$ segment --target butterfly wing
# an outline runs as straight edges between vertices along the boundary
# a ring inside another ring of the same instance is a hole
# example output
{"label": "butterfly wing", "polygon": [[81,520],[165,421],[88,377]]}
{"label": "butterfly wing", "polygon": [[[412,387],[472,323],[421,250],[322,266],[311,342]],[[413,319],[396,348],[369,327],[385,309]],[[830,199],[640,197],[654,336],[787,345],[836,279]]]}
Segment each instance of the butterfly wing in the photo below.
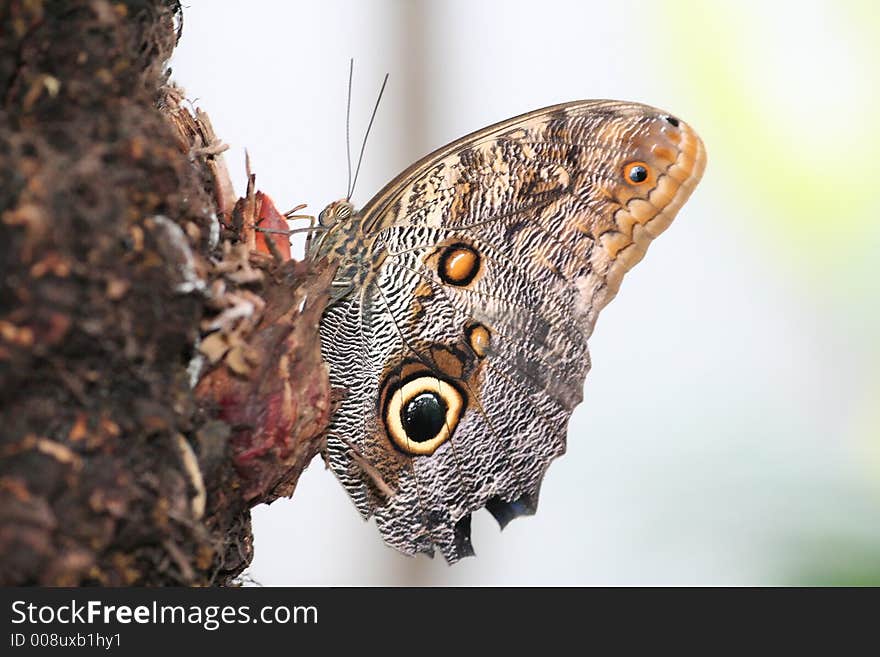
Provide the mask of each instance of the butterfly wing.
{"label": "butterfly wing", "polygon": [[599,312],[615,295],[624,274],[641,259],[650,241],[666,228],[700,179],[706,160],[701,139],[686,124],[650,106],[610,101],[583,101],[546,108],[492,126],[457,141],[416,163],[381,191],[339,235],[327,234],[324,249],[347,263],[337,275],[353,285],[353,291],[327,311],[320,330],[333,384],[348,388],[328,434],[329,463],[365,517],[374,516],[386,542],[407,554],[440,550],[449,563],[470,554],[470,514],[485,506],[503,526],[514,517],[535,512],[541,480],[551,460],[565,451],[568,417],[582,398],[582,386],[590,364],[587,342]]}

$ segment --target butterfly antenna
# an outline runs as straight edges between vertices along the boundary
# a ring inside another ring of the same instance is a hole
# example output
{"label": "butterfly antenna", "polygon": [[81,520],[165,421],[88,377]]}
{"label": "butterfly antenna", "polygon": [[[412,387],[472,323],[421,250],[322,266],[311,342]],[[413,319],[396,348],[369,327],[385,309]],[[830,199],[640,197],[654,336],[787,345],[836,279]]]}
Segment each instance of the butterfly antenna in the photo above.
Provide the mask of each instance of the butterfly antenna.
{"label": "butterfly antenna", "polygon": [[363,156],[368,137],[372,126],[390,74],[386,73],[366,131],[360,152],[354,176],[354,180],[350,189],[347,199],[349,201],[353,193],[357,180]]}
{"label": "butterfly antenna", "polygon": [[[353,57],[350,60],[350,72],[348,84],[347,106],[346,113],[346,142],[347,154],[348,176],[347,191],[351,189],[352,181],[352,167],[351,160],[350,137],[350,115],[352,88],[353,70]],[[350,199],[351,191],[348,191],[348,196]]]}

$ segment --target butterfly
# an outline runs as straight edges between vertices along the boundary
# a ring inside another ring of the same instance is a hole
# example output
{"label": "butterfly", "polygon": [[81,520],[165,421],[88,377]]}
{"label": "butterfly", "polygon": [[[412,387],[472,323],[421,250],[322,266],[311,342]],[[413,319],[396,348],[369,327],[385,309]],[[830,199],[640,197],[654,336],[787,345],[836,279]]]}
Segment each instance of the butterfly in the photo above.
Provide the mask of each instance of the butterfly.
{"label": "butterfly", "polygon": [[484,128],[435,151],[397,176],[359,211],[346,199],[329,204],[319,216],[320,227],[308,240],[307,257],[336,265],[334,299],[319,324],[322,349],[333,386],[346,389],[327,434],[326,460],[364,518],[373,517],[386,543],[409,555],[439,551],[450,564],[474,553],[470,536],[471,513],[485,507],[503,527],[515,517],[535,513],[541,484],[550,462],[565,451],[568,420],[581,398],[590,360],[587,344],[600,311],[616,294],[624,274],[642,258],[650,242],[668,227],[699,181],[707,159],[703,143],[690,125],[656,108],[629,102],[586,100],[546,107]]}

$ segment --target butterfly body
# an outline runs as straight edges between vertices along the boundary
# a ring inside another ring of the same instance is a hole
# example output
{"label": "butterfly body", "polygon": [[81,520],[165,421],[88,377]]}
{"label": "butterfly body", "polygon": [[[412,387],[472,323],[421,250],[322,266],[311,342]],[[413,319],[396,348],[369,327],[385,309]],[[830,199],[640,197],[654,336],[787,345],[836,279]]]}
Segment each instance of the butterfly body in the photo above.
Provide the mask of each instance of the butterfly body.
{"label": "butterfly body", "polygon": [[706,160],[701,140],[686,124],[651,107],[613,101],[581,101],[542,109],[486,128],[442,148],[407,169],[358,212],[347,200],[332,204],[320,215],[324,230],[309,242],[309,257],[335,262],[338,295],[321,322],[322,349],[334,384],[347,390],[331,425],[327,445],[328,462],[364,517],[374,516],[387,543],[409,554],[439,550],[450,563],[470,554],[470,514],[485,506],[503,526],[514,517],[535,512],[541,480],[551,460],[565,451],[568,418],[582,398],[583,381],[590,365],[587,342],[599,312],[614,296],[626,271],[641,259],[649,242],[666,228],[699,179]]}

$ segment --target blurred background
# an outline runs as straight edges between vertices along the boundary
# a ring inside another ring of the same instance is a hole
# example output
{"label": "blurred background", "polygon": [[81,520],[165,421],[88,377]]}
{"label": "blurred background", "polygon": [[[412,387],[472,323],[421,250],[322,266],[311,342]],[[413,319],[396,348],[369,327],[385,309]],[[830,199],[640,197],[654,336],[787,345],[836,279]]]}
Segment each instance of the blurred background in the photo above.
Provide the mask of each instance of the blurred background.
{"label": "blurred background", "polygon": [[472,538],[478,556],[448,568],[442,559],[407,558],[384,546],[374,525],[362,521],[342,488],[317,458],[304,474],[293,498],[254,509],[255,557],[248,576],[263,585],[880,584],[880,286],[877,271],[880,248],[875,157],[880,150],[876,64],[880,59],[880,13],[873,1],[672,1],[340,1],[309,2],[188,0],[181,42],[172,61],[173,77],[210,116],[219,136],[231,146],[225,157],[241,194],[244,190],[244,149],[248,149],[259,188],[269,193],[282,211],[305,201],[312,213],[346,194],[345,113],[349,57],[355,58],[351,129],[353,149],[359,148],[384,73],[391,76],[373,128],[353,201],[360,206],[412,161],[463,134],[526,111],[573,99],[614,97],[663,107],[694,125],[708,146],[709,162],[703,181],[676,220],[624,282],[620,294],[601,316],[591,342],[593,368],[570,426],[568,452],[547,471],[538,515],[513,522],[502,534],[488,512],[475,513]]}

